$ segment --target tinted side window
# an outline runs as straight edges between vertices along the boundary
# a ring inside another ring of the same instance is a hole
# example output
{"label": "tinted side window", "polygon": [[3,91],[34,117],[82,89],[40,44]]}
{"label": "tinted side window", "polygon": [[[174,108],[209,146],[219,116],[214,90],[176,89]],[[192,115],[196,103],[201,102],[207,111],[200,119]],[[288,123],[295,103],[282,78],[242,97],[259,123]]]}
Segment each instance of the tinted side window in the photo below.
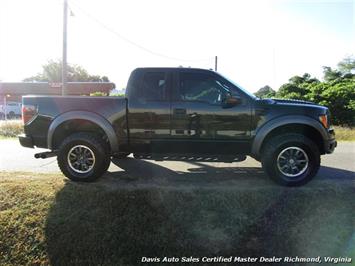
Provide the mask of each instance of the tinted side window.
{"label": "tinted side window", "polygon": [[211,104],[221,104],[226,95],[229,91],[228,87],[218,80],[209,75],[201,73],[180,73],[180,99],[184,101],[196,101],[205,102]]}
{"label": "tinted side window", "polygon": [[145,100],[152,101],[166,101],[167,99],[166,77],[164,72],[149,72],[144,75],[142,89],[142,96]]}

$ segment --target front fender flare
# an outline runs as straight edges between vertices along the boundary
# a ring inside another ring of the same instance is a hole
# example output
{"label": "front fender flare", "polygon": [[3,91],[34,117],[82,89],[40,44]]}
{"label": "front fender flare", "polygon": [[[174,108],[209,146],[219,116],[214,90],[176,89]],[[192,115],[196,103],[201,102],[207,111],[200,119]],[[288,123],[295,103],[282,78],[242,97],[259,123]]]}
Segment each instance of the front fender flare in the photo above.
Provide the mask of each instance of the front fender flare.
{"label": "front fender flare", "polygon": [[63,123],[70,120],[80,119],[81,120],[87,120],[99,126],[106,134],[110,143],[110,147],[112,152],[118,152],[118,142],[116,134],[111,124],[103,117],[97,114],[91,112],[85,111],[70,111],[60,115],[54,119],[50,125],[48,132],[47,139],[47,143],[48,149],[52,150],[53,144],[53,137],[56,129]]}
{"label": "front fender flare", "polygon": [[254,140],[252,144],[251,153],[253,157],[259,157],[260,155],[262,145],[264,140],[269,133],[273,130],[279,127],[288,125],[293,124],[299,124],[313,127],[315,129],[320,133],[324,140],[328,139],[328,135],[326,129],[322,126],[320,122],[310,117],[297,115],[288,115],[286,116],[282,116],[274,119],[270,121],[265,124],[256,132]]}

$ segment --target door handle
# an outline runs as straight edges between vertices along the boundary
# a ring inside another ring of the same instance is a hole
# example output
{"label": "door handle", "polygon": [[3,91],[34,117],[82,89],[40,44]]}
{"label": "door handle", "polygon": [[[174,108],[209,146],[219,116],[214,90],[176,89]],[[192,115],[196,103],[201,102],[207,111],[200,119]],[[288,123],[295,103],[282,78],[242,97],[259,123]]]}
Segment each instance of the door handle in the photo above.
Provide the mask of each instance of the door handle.
{"label": "door handle", "polygon": [[176,115],[186,115],[186,109],[181,108],[177,108],[173,110],[173,114]]}

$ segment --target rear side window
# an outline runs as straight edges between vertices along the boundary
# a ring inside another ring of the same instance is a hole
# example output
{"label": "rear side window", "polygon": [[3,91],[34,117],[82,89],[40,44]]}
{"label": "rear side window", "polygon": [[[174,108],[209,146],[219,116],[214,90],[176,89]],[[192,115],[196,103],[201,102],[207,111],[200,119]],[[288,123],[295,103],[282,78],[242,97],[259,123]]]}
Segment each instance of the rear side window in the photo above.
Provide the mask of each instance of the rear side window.
{"label": "rear side window", "polygon": [[141,97],[148,101],[166,101],[167,99],[167,91],[166,80],[166,76],[164,72],[147,72],[149,73],[145,73],[143,80],[142,91],[142,95]]}

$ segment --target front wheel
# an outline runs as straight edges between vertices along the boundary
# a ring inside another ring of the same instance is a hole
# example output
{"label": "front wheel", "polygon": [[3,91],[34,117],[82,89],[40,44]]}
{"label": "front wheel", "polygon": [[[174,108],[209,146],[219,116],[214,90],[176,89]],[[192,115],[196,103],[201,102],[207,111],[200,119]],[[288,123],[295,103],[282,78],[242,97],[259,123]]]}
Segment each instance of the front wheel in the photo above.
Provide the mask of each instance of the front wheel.
{"label": "front wheel", "polygon": [[60,146],[57,158],[58,165],[64,175],[73,181],[92,182],[104,174],[108,169],[110,162],[110,157],[106,143],[101,139],[90,133],[74,133],[66,138]]}
{"label": "front wheel", "polygon": [[311,140],[304,135],[296,134],[284,134],[273,138],[265,144],[262,155],[262,166],[271,179],[282,185],[289,186],[298,186],[308,183],[317,173],[320,166],[320,154],[318,146]]}

